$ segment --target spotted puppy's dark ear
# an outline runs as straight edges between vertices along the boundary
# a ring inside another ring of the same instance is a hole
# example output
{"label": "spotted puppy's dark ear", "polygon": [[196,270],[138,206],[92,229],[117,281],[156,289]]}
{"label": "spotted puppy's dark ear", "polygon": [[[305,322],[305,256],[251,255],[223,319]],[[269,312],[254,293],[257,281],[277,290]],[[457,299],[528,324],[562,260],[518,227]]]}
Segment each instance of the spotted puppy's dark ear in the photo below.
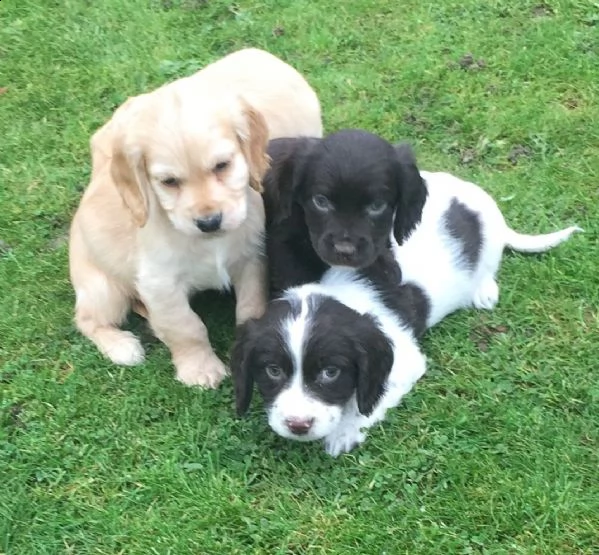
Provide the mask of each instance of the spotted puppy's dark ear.
{"label": "spotted puppy's dark ear", "polygon": [[363,315],[355,325],[358,372],[356,394],[359,412],[365,416],[369,416],[385,391],[386,383],[394,361],[394,355],[389,339],[385,336],[371,316]]}
{"label": "spotted puppy's dark ear", "polygon": [[233,381],[237,415],[242,416],[247,412],[252,398],[254,381],[253,373],[249,363],[249,354],[251,351],[253,342],[252,331],[253,322],[249,320],[237,328],[236,338],[231,352],[230,361],[230,367]]}
{"label": "spotted puppy's dark ear", "polygon": [[313,149],[322,139],[316,138],[300,137],[298,138],[284,138],[271,140],[268,149],[271,165],[263,181],[264,189],[263,196],[267,218],[274,223],[280,223],[291,216],[292,206],[297,193],[303,184],[305,171],[308,164],[309,156]]}
{"label": "spotted puppy's dark ear", "polygon": [[422,213],[427,197],[427,190],[426,185],[420,174],[412,148],[406,142],[394,146],[396,161],[396,185],[398,189],[398,200],[396,206],[394,225],[394,235],[399,245],[403,244],[421,220]]}

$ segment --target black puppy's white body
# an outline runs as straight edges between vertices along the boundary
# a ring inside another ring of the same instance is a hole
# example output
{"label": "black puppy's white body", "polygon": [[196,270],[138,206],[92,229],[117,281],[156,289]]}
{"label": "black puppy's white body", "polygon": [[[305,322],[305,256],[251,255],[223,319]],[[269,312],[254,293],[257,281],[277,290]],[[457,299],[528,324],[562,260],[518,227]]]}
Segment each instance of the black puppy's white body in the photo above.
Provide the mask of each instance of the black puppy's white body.
{"label": "black puppy's white body", "polygon": [[497,303],[499,291],[496,276],[505,246],[527,252],[541,252],[559,244],[580,228],[574,227],[543,235],[523,235],[510,229],[494,200],[479,187],[446,173],[420,172],[429,190],[421,221],[401,247],[391,235],[392,252],[402,271],[403,282],[392,287],[366,279],[360,270],[344,267],[334,267],[325,272],[320,282],[289,289],[281,299],[270,303],[264,316],[242,328],[233,352],[232,364],[239,414],[248,409],[254,379],[266,402],[269,425],[278,435],[295,440],[323,439],[326,451],[335,457],[365,440],[365,430],[384,418],[386,410],[395,406],[425,372],[425,358],[419,350],[417,339],[421,332],[455,310],[469,306],[490,309]]}

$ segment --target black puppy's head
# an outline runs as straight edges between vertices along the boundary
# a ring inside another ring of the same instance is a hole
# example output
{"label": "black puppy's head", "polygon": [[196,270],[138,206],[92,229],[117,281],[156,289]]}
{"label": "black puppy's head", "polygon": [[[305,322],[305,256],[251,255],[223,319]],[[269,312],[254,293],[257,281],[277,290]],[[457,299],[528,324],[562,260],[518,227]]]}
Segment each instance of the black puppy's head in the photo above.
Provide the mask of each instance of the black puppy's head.
{"label": "black puppy's head", "polygon": [[313,248],[321,259],[328,264],[364,268],[371,265],[386,248],[392,229],[399,244],[404,241],[419,222],[426,197],[426,187],[418,172],[413,154],[407,144],[396,148],[385,140],[369,132],[358,130],[342,130],[323,139],[306,142],[294,153],[292,198],[288,199],[301,205]]}
{"label": "black puppy's head", "polygon": [[286,438],[306,441],[325,437],[339,424],[345,405],[355,395],[359,411],[363,414],[369,415],[383,392],[393,361],[393,347],[370,315],[362,315],[328,297],[313,295],[283,299],[271,302],[263,318],[247,322],[240,330],[230,358],[238,413],[243,414],[249,407],[254,381],[265,402],[270,426],[276,433]]}

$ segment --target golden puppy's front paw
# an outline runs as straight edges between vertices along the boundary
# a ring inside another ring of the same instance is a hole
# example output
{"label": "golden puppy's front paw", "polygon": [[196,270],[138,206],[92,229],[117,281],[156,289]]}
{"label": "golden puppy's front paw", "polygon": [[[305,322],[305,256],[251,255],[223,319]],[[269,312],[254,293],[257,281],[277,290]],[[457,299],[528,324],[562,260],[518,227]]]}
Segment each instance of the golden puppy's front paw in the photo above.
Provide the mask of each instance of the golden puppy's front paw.
{"label": "golden puppy's front paw", "polygon": [[104,346],[103,352],[114,364],[128,366],[134,366],[140,364],[144,361],[144,350],[139,340],[131,332],[119,330],[112,333],[111,341],[108,345]]}
{"label": "golden puppy's front paw", "polygon": [[213,353],[208,354],[202,353],[201,355],[195,356],[188,356],[175,362],[176,370],[176,379],[187,386],[198,386],[206,388],[216,388],[228,373],[227,369],[223,362]]}

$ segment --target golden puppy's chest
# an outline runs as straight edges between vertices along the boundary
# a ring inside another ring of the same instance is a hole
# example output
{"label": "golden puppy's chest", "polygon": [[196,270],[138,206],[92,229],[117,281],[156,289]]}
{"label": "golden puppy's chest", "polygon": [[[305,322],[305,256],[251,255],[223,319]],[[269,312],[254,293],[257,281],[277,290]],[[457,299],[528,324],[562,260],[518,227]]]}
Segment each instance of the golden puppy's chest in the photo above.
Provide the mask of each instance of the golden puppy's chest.
{"label": "golden puppy's chest", "polygon": [[237,254],[236,249],[228,238],[218,239],[214,238],[207,241],[200,241],[196,244],[188,245],[188,249],[176,249],[171,252],[171,258],[166,265],[177,274],[176,281],[190,292],[208,289],[229,289],[231,285],[231,278],[229,270],[231,261],[235,259]]}

